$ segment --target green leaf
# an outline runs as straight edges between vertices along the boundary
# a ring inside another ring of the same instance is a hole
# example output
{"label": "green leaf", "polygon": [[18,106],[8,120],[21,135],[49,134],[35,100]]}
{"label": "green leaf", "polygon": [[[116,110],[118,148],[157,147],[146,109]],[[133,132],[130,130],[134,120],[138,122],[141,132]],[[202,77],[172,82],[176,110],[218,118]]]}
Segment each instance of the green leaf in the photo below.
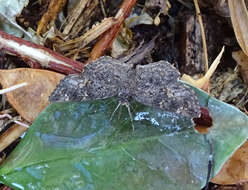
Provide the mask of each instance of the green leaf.
{"label": "green leaf", "polygon": [[[110,120],[111,115],[119,102],[114,98],[94,101],[80,103],[69,102],[52,104],[43,111],[35,121],[22,141],[9,157],[0,170],[0,181],[5,184],[15,189],[67,189],[108,190],[112,189],[125,190],[144,190],[149,189],[162,190],[167,189],[174,190],[194,190],[204,186],[206,178],[209,155],[209,146],[204,139],[204,136],[195,132],[189,119],[153,108],[145,106],[135,102],[131,103],[131,108],[134,119],[135,130],[132,131],[129,115],[125,106],[114,114],[113,120]],[[215,163],[213,174],[217,174],[222,165],[230,156],[246,139],[248,130],[248,118],[237,109],[213,98],[209,98],[207,94],[199,90],[195,89],[201,105],[205,106],[207,101],[210,112],[213,118],[214,125],[207,137],[213,142]]]}

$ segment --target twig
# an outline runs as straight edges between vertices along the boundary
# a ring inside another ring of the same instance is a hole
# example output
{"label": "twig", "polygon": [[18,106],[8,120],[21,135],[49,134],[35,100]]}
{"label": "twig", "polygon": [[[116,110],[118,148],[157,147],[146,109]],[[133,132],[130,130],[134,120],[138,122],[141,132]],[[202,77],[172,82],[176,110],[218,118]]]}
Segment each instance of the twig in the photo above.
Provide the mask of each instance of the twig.
{"label": "twig", "polygon": [[65,5],[66,4],[66,0],[50,0],[47,12],[44,14],[39,22],[37,29],[37,35],[39,35],[46,31],[47,25],[55,20],[61,10]]}
{"label": "twig", "polygon": [[115,24],[116,24],[116,19],[112,17],[108,17],[110,18],[105,18],[102,22],[92,27],[92,29],[91,29],[86,32],[81,36],[77,38],[70,40],[66,41],[57,48],[61,51],[75,51],[76,53],[76,50],[84,48],[87,45],[101,35],[108,30]]}
{"label": "twig", "polygon": [[[29,126],[24,123],[20,122],[16,120],[12,120],[13,122],[25,128],[29,128]],[[4,115],[0,115],[0,119],[8,117],[6,118],[10,119],[13,119],[11,115],[7,114],[2,114]]]}
{"label": "twig", "polygon": [[107,15],[105,11],[104,4],[103,0],[100,0],[100,4],[102,13],[105,19],[106,17],[107,19]]}
{"label": "twig", "polygon": [[201,33],[203,46],[204,55],[205,65],[205,74],[208,70],[208,58],[207,47],[205,33],[203,24],[202,17],[200,12],[199,3],[198,5],[198,0],[194,0],[195,10],[196,8],[196,13],[200,26]]}
{"label": "twig", "polygon": [[192,9],[192,6],[188,3],[187,3],[182,0],[176,0],[186,7],[190,9]]}
{"label": "twig", "polygon": [[64,29],[63,32],[63,33],[67,35],[67,33],[68,35],[70,31],[80,15],[85,7],[89,1],[90,0],[81,0],[79,1],[78,2],[78,3],[76,7],[73,11],[73,13],[69,16],[67,24]]}
{"label": "twig", "polygon": [[92,19],[92,17],[96,16],[97,12],[96,9],[98,9],[99,4],[99,0],[92,0],[87,4],[87,8],[81,14],[78,18],[74,25],[73,26],[69,34],[70,37],[73,38],[77,37],[82,30],[86,29],[85,26],[86,25],[88,25],[88,21]]}
{"label": "twig", "polygon": [[214,157],[213,153],[214,154],[213,142],[208,139],[207,138],[205,134],[204,137],[205,139],[209,145],[209,153],[208,168],[206,180],[206,184],[204,190],[208,190],[208,186],[210,179],[212,171],[214,161],[213,157]]}
{"label": "twig", "polygon": [[32,68],[34,64],[35,65],[39,65],[41,67],[50,69],[65,74],[78,73],[82,72],[83,68],[84,68],[84,64],[73,60],[66,57],[60,54],[42,46],[37,44],[32,43],[23,39],[8,34],[2,31],[0,31],[0,50],[4,50],[7,53],[22,57],[24,61],[31,65]]}
{"label": "twig", "polygon": [[126,18],[130,13],[133,6],[135,5],[136,1],[137,0],[124,0],[120,8],[115,17],[118,21],[116,25],[115,25],[108,31],[105,34],[95,45],[92,51],[91,50],[91,55],[89,59],[89,61],[97,59],[99,57],[104,54],[105,51],[110,48],[113,42],[119,31],[122,24]]}
{"label": "twig", "polygon": [[[19,137],[27,130],[28,126],[26,124],[19,126],[20,125],[18,122],[18,125],[14,125],[6,130],[0,137],[0,152],[4,150],[7,147]],[[22,124],[24,123],[19,122]],[[26,127],[23,127],[24,126]]]}
{"label": "twig", "polygon": [[14,90],[22,87],[27,85],[27,83],[25,82],[20,84],[19,84],[11,86],[11,87],[4,89],[0,90],[0,94],[5,94],[6,93]]}

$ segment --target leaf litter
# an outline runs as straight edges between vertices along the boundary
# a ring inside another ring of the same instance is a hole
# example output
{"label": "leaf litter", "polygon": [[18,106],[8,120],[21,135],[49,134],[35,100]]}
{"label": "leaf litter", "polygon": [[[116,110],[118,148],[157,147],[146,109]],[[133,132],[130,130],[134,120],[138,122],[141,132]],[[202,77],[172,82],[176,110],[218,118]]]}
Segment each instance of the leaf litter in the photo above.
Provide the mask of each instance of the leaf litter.
{"label": "leaf litter", "polygon": [[[120,7],[119,13],[118,11],[116,11],[117,13],[115,17],[118,21],[115,27],[114,27],[110,30],[105,32],[102,37],[102,40],[99,40],[99,42],[97,46],[91,51],[91,57],[88,59],[91,60],[98,58],[101,54],[102,55],[107,51],[105,50],[110,49],[112,42],[115,38],[118,32],[121,28],[121,24],[127,16],[131,9],[135,3],[135,1],[123,1],[123,3]],[[159,28],[160,32],[164,32],[162,28],[159,26],[162,26],[162,23],[166,23],[168,25],[165,15],[169,15],[169,19],[170,18],[172,18],[169,23],[173,23],[171,21],[177,17],[170,17],[170,16],[174,14],[169,11],[172,10],[177,6],[183,6],[183,8],[188,7],[192,7],[192,4],[189,2],[183,2],[182,4],[173,2],[174,3],[167,1],[157,1],[157,5],[155,2],[155,6],[151,8],[147,7],[147,12],[155,19],[159,17],[159,21],[157,27]],[[68,30],[63,34],[62,35],[63,29],[63,17],[59,17],[55,16],[58,15],[58,11],[56,12],[57,11],[53,12],[52,13],[54,18],[58,17],[57,18],[55,24],[51,27],[56,29],[54,31],[55,37],[57,34],[57,38],[52,37],[54,38],[49,39],[49,36],[45,36],[49,33],[43,35],[48,39],[49,43],[54,43],[53,47],[57,47],[58,48],[54,48],[54,49],[59,51],[58,47],[58,44],[56,44],[56,40],[58,43],[58,40],[63,47],[63,43],[67,44],[67,41],[73,40],[79,37],[78,33],[74,33],[71,37],[70,32],[68,33],[69,30],[72,32],[77,30],[78,32],[77,24],[73,25],[75,26],[70,26],[71,29]],[[206,10],[210,7],[214,5],[215,10],[217,14],[222,15],[226,14],[225,10],[226,4],[222,2],[223,3],[214,3],[210,1],[209,2],[199,1],[200,7],[202,9],[206,9]],[[145,30],[138,30],[135,28],[144,27],[142,26],[137,25],[131,30],[136,31],[136,37],[134,34],[133,39],[133,44],[129,47],[130,49],[129,51],[127,50],[126,54],[130,53],[135,46],[139,43],[140,43],[139,39],[137,36],[142,36],[143,34],[145,41],[149,40],[151,39],[146,39],[147,37],[145,34]],[[242,36],[245,33],[241,30],[244,30],[246,28],[233,25],[236,37],[238,40],[238,42],[245,53],[245,45],[244,41],[238,39],[243,39]],[[72,58],[82,61],[83,61],[87,60],[87,56],[89,56],[89,54],[82,54],[85,50],[85,48],[83,48],[79,51],[71,51],[68,55]],[[178,59],[175,57],[177,57],[177,53],[172,54],[168,49],[170,48],[160,48],[158,52],[165,51],[164,54],[168,56],[163,59],[170,59],[166,61],[168,61],[176,64]],[[156,54],[156,45],[154,49],[151,53],[145,55],[143,61],[142,59],[141,64],[146,64],[150,62],[156,62],[154,61],[150,61],[155,58],[156,61],[156,56],[159,57]],[[100,36],[96,34],[94,38],[94,32],[92,36],[92,37],[89,41],[85,40],[87,38],[82,38],[82,40],[78,42],[85,44],[86,48],[93,45],[93,40],[95,40]],[[239,16],[235,15],[235,10],[237,14],[237,12],[241,9],[237,9],[237,8],[236,4],[236,10],[232,8],[230,8],[232,20],[237,19],[242,22],[244,21],[245,22],[244,18],[240,20]],[[166,30],[167,34],[165,38],[167,46],[170,46],[170,42],[173,37],[173,33],[174,32]],[[102,0],[101,4],[101,8],[99,12],[95,11],[99,16],[99,14],[97,13],[105,12],[104,8],[109,4]],[[245,176],[243,176],[237,179],[229,179],[229,182],[236,183],[240,182],[245,180]],[[237,95],[236,97],[242,96],[241,99],[244,102],[242,108],[243,109],[245,110],[246,105],[245,100],[246,98],[242,95],[246,93],[241,93],[241,95]],[[82,14],[82,12],[87,12],[87,7],[82,9],[81,10],[81,17],[78,18],[77,22],[80,23],[82,19],[81,19],[84,14]],[[93,23],[88,22],[85,26],[88,26],[84,29],[80,28],[81,32],[83,31],[87,31],[87,27]],[[8,52],[9,50],[8,46],[5,45],[7,44],[2,44],[3,48]],[[58,66],[62,68],[63,69],[57,70],[57,71],[62,72],[64,72],[63,64]],[[53,89],[54,89],[59,80],[57,82],[52,82]],[[57,65],[54,66],[52,62],[52,66],[50,68],[54,69],[56,71],[57,67]],[[243,13],[241,14],[248,14],[244,11],[248,11],[243,8],[242,9]],[[92,21],[91,20],[90,14],[87,13],[89,19],[86,20]],[[218,183],[225,183],[220,181],[216,180],[213,182]],[[157,30],[155,26],[148,26],[155,30]],[[224,41],[227,39],[223,39],[223,41],[225,45],[230,46],[230,43],[229,45],[225,42]],[[22,53],[15,52],[16,56],[18,54],[22,56]],[[21,114],[21,112],[17,110],[21,115],[25,115],[25,111]],[[113,3],[112,6],[114,6],[118,7],[120,5],[114,5],[117,3]],[[31,111],[36,108],[31,107],[31,110],[29,106],[29,109]],[[242,76],[245,81],[245,74],[242,74]],[[127,14],[120,14],[121,10],[122,11]],[[29,55],[25,55],[23,57],[25,61],[26,56],[30,56]],[[78,41],[74,41],[76,46],[78,46],[77,42]],[[159,12],[163,12],[164,15],[160,15]],[[26,105],[29,105],[30,102],[27,101]],[[26,116],[21,116],[26,119],[28,117]],[[51,26],[45,26],[45,28],[49,28]],[[21,39],[20,39],[19,43],[23,43]],[[175,58],[171,58],[170,56],[173,56],[174,54]],[[228,184],[228,180],[226,180],[225,184]],[[242,2],[241,1],[242,5],[244,8],[244,3]],[[161,57],[158,61],[164,56],[160,54]],[[233,2],[229,1],[227,2],[230,4]],[[229,51],[224,54],[230,53],[230,48]],[[33,66],[35,62],[34,62],[30,65]],[[80,69],[76,69],[78,73]],[[135,8],[140,9],[140,6]],[[181,69],[182,66],[179,66],[179,69]],[[232,92],[227,92],[228,95]],[[165,6],[166,4],[167,8],[165,10]],[[225,61],[225,54],[223,58]],[[157,7],[160,8],[156,11]],[[224,60],[220,63],[223,64]],[[10,87],[11,85],[10,86],[6,86],[6,88]],[[19,104],[15,104],[11,103],[14,105],[18,105]],[[106,13],[102,14],[106,16]],[[168,35],[168,32],[172,34]],[[33,58],[32,58],[28,60],[33,60]],[[205,85],[209,85],[206,82]],[[227,166],[231,168],[233,167],[231,166]],[[229,170],[225,170],[226,173]],[[72,72],[70,71],[65,74]],[[204,21],[204,16],[203,18],[203,23]],[[211,45],[212,44],[208,44],[208,46]],[[219,67],[224,67],[220,65]],[[22,101],[21,99],[17,101]],[[33,119],[29,121],[33,121],[34,118]],[[210,130],[209,134],[210,132],[211,134],[211,128]],[[61,30],[61,33],[58,31]],[[241,31],[242,32],[237,32],[237,31]],[[47,102],[47,99],[44,101]],[[234,3],[238,3],[240,2],[236,2]],[[84,25],[80,26],[84,27]],[[68,34],[68,36],[64,35]],[[204,89],[208,89],[206,88],[204,87]],[[94,6],[92,5],[93,8],[96,4]],[[172,47],[170,50],[173,49]],[[226,100],[229,102],[231,101]],[[79,14],[76,15],[79,16]],[[40,77],[39,74],[38,77]],[[242,181],[241,179],[243,177]],[[180,2],[182,1],[177,1]],[[225,11],[223,12],[220,11]],[[206,27],[208,26],[203,26]],[[221,46],[223,45],[222,43]],[[217,50],[216,53],[218,52]],[[209,76],[208,79],[209,81]],[[14,85],[16,84],[11,84]],[[25,89],[27,88],[22,88]]]}

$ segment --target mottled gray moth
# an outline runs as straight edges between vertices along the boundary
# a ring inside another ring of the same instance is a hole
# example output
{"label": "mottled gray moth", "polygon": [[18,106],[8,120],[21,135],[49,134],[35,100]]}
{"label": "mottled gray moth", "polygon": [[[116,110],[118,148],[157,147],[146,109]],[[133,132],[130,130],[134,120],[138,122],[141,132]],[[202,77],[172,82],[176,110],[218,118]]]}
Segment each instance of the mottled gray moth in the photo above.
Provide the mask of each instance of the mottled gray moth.
{"label": "mottled gray moth", "polygon": [[163,110],[183,115],[190,118],[200,117],[200,106],[197,98],[193,90],[179,81],[180,74],[177,69],[173,67],[170,63],[163,61],[156,62],[145,65],[136,65],[128,63],[124,63],[119,60],[106,56],[104,56],[86,65],[86,66],[81,74],[75,74],[69,75],[62,79],[49,98],[50,102],[57,101],[83,101],[108,98],[116,96],[122,104],[127,105],[131,100],[135,100],[145,105],[159,108]]}

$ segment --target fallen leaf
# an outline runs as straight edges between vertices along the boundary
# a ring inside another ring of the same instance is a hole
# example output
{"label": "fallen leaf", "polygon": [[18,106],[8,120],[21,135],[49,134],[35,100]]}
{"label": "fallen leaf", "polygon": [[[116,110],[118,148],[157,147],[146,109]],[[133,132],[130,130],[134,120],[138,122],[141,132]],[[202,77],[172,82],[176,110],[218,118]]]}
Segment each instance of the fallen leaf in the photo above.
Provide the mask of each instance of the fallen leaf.
{"label": "fallen leaf", "polygon": [[13,91],[6,93],[9,102],[26,121],[32,122],[37,116],[48,104],[48,98],[50,94],[55,88],[59,82],[64,76],[64,75],[57,73],[45,70],[34,69],[26,68],[19,68],[21,69],[5,70],[0,70],[0,82],[3,88],[7,88],[12,86],[18,84],[26,82],[27,86],[22,87]]}
{"label": "fallen leaf", "polygon": [[13,142],[25,132],[28,129],[24,127],[17,124],[14,124],[14,125],[7,129],[0,137],[0,152],[2,151]]}
{"label": "fallen leaf", "polygon": [[248,12],[244,0],[228,0],[229,9],[232,23],[236,38],[240,46],[244,53],[248,56],[248,16]]}
{"label": "fallen leaf", "polygon": [[[113,189],[142,190],[152,189],[161,190],[199,190],[205,185],[208,167],[209,151],[209,146],[205,140],[204,136],[194,131],[191,120],[176,114],[170,114],[160,109],[143,105],[134,101],[130,103],[132,111],[135,130],[132,132],[132,124],[127,109],[123,109],[110,120],[112,114],[119,102],[116,98],[83,102],[62,102],[50,104],[36,119],[21,142],[0,168],[0,182],[16,189],[53,189],[86,189],[105,190]],[[223,165],[238,147],[245,142],[248,132],[248,117],[236,108],[213,98],[201,90],[194,88],[202,107],[208,102],[208,108],[213,120],[213,125],[206,137],[213,142],[214,162],[211,174],[216,175]]]}
{"label": "fallen leaf", "polygon": [[217,67],[220,62],[220,60],[224,52],[224,46],[221,51],[214,61],[213,62],[210,67],[206,74],[201,78],[196,80],[194,79],[190,76],[186,74],[183,75],[181,79],[182,80],[194,86],[195,87],[199,88],[205,91],[208,91],[209,87],[209,82],[211,77],[215,71]]}
{"label": "fallen leaf", "polygon": [[246,141],[233,155],[225,164],[220,171],[217,176],[215,176],[212,180],[213,183],[220,184],[235,184],[247,181],[248,179],[248,141]]}
{"label": "fallen leaf", "polygon": [[243,79],[246,84],[248,84],[248,56],[242,51],[234,51],[236,52],[232,52],[232,56],[233,58],[237,63],[240,67],[240,72]]}
{"label": "fallen leaf", "polygon": [[244,107],[241,105],[245,105],[245,101],[240,101],[240,97],[241,97],[245,96],[246,92],[246,86],[242,80],[238,75],[238,73],[231,68],[227,68],[226,70],[222,71],[218,71],[211,79],[211,95],[222,101],[231,103],[243,109],[242,107]]}

